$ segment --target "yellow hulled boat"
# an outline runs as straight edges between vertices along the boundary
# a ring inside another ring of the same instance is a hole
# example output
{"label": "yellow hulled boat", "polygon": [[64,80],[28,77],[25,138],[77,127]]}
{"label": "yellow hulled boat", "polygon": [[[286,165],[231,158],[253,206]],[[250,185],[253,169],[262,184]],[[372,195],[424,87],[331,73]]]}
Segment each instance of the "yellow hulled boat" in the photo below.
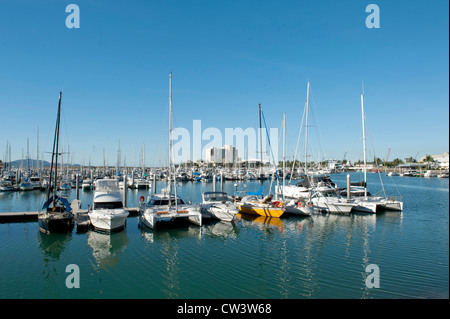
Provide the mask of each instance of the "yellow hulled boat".
{"label": "yellow hulled boat", "polygon": [[281,202],[275,202],[275,204],[271,202],[271,197],[266,198],[260,201],[256,196],[245,196],[239,201],[235,203],[241,213],[271,217],[281,217],[284,212],[285,212],[286,208]]}

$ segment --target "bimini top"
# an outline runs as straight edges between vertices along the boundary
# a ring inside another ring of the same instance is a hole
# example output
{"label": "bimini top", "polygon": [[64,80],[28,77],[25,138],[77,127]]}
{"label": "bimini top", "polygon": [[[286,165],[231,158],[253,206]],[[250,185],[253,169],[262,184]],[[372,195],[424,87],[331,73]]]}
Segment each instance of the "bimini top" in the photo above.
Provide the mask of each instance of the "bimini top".
{"label": "bimini top", "polygon": [[119,191],[119,184],[118,180],[114,179],[99,179],[95,181],[95,183],[96,191],[103,192]]}
{"label": "bimini top", "polygon": [[228,194],[224,192],[204,192],[203,195],[204,200],[209,201],[225,201],[230,199],[228,196]]}
{"label": "bimini top", "polygon": [[[72,210],[72,209],[67,199],[62,197],[57,196],[56,195],[55,200],[60,202],[63,203],[66,209],[66,212],[71,212]],[[42,209],[48,209],[48,208],[51,204],[53,201],[53,196],[52,196],[43,204]]]}

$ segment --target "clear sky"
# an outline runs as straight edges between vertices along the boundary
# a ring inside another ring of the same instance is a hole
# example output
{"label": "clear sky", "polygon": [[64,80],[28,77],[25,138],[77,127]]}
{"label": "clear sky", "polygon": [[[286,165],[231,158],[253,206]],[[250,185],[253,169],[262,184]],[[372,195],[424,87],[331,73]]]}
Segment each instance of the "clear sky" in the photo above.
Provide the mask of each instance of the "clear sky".
{"label": "clear sky", "polygon": [[[146,146],[146,165],[165,164],[167,149],[169,74],[173,71],[173,89],[174,127],[184,127],[191,131],[193,120],[201,120],[203,129],[213,127],[220,129],[258,127],[258,103],[262,104],[268,127],[280,127],[284,111],[287,117],[287,154],[294,152],[306,98],[307,80],[311,82],[311,151],[322,159],[361,159],[362,141],[360,96],[364,80],[366,116],[371,139],[367,147],[384,160],[390,147],[389,159],[438,154],[449,150],[449,0],[417,1],[341,1],[185,0],[181,1],[23,0],[1,0],[0,8],[0,155],[3,160],[7,141],[11,142],[12,160],[20,159],[29,139],[31,156],[36,159],[36,138],[38,126],[40,152],[51,151],[59,92],[63,91],[63,110],[61,126],[61,141],[70,147],[73,163],[103,164],[103,149],[108,163],[114,165],[119,142],[128,165],[140,165],[142,144]],[[65,7],[71,3],[78,4],[80,11],[80,28],[67,29]],[[376,3],[380,10],[380,29],[366,28],[366,5]]]}

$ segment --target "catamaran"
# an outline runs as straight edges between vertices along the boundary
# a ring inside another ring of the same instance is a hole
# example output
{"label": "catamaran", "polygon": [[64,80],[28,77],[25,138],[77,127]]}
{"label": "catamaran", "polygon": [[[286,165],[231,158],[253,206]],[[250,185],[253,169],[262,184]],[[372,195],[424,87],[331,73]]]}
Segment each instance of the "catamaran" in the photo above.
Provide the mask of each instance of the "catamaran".
{"label": "catamaran", "polygon": [[[388,197],[375,196],[369,195],[367,189],[367,180],[366,157],[366,148],[365,125],[364,98],[364,94],[361,94],[362,123],[363,137],[363,150],[364,164],[363,168],[364,176],[364,182],[363,184],[364,196],[355,197],[353,210],[362,212],[375,213],[380,209],[388,210],[401,211],[403,210],[403,201],[398,200],[394,197],[386,198]],[[382,180],[380,175],[380,180],[383,186]]]}
{"label": "catamaran", "polygon": [[[169,78],[169,156],[168,179],[168,187],[163,190],[161,194],[155,194],[150,197],[147,203],[140,201],[139,208],[139,223],[153,229],[156,227],[158,223],[165,223],[183,219],[201,227],[202,223],[202,216],[200,210],[200,208],[186,202],[177,195],[177,188],[175,171],[172,172],[172,150],[173,146],[172,129],[172,73],[170,73]],[[172,194],[172,183],[173,183],[175,194]]]}

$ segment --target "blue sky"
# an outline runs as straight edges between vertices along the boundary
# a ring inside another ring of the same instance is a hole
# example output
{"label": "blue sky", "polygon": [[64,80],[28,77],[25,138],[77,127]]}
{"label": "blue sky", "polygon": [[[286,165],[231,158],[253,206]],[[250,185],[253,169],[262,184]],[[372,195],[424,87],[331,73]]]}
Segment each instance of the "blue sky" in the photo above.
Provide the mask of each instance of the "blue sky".
{"label": "blue sky", "polygon": [[[39,126],[40,153],[51,150],[59,91],[63,91],[63,110],[60,136],[65,145],[70,145],[73,161],[102,165],[104,148],[108,164],[114,165],[119,141],[128,165],[140,165],[142,144],[146,144],[146,165],[164,164],[167,157],[168,87],[169,73],[173,72],[174,127],[184,127],[192,131],[192,120],[201,119],[203,128],[258,127],[258,103],[262,104],[269,127],[280,127],[284,111],[287,117],[287,154],[294,152],[305,102],[307,80],[311,82],[311,150],[321,159],[331,158],[357,160],[361,158],[362,144],[360,96],[364,80],[366,114],[371,140],[367,146],[380,158],[385,158],[390,147],[390,159],[441,153],[449,150],[449,4],[447,0],[419,1],[218,1],[61,1],[1,0],[0,7],[0,154],[3,160],[7,141],[11,142],[12,159],[20,159],[29,137],[31,157],[36,158],[36,133]],[[372,2],[380,7],[380,29],[367,29],[365,7]],[[80,29],[67,29],[65,8],[72,2],[80,7]]]}

